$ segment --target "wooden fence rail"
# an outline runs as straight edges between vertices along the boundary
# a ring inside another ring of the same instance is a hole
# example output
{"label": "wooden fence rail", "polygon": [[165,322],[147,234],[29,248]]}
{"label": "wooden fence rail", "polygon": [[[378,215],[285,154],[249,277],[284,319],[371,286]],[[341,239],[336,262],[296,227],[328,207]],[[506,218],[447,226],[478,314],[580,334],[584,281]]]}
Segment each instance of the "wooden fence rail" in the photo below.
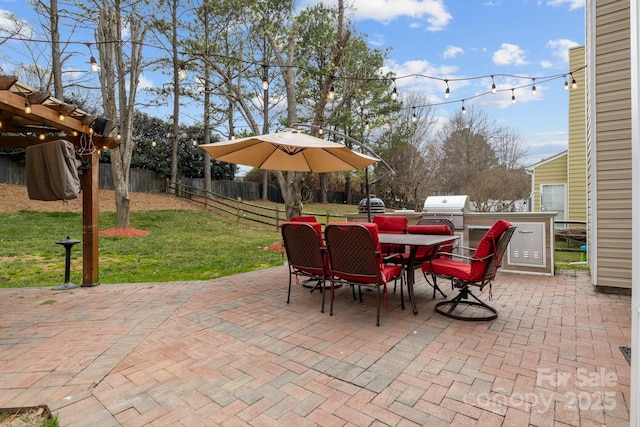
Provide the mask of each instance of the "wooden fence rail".
{"label": "wooden fence rail", "polygon": [[[207,208],[236,217],[236,222],[245,221],[263,224],[274,227],[277,231],[282,221],[286,221],[286,213],[283,208],[276,204],[272,207],[265,206],[247,202],[238,197],[235,199],[219,194],[212,192],[207,192],[203,189],[186,185],[180,182],[167,182],[167,192],[174,194],[179,197],[185,198],[195,202],[203,204]],[[332,221],[344,221],[345,217],[341,215],[333,215],[327,212],[323,213],[311,212],[304,212],[303,215],[315,215],[319,222],[325,224]]]}

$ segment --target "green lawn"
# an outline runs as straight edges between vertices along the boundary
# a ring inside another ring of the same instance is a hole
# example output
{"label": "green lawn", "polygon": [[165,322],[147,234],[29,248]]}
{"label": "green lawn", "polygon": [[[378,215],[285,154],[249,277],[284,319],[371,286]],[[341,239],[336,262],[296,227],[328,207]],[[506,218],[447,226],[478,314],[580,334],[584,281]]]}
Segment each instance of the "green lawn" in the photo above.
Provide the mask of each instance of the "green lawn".
{"label": "green lawn", "polygon": [[[99,237],[99,277],[101,283],[155,282],[209,279],[280,265],[284,262],[281,253],[263,249],[281,240],[280,234],[273,228],[263,228],[230,222],[204,211],[168,211],[132,212],[131,221],[133,227],[150,231],[148,236],[132,238]],[[2,237],[0,248],[0,287],[23,287],[56,286],[64,282],[65,249],[56,242],[69,236],[73,239],[82,240],[82,219],[80,213],[44,213],[27,211],[11,214],[0,214],[0,233]],[[81,244],[72,248],[71,283],[82,283],[82,265]],[[100,230],[116,226],[115,213],[101,213],[99,220]]]}
{"label": "green lawn", "polygon": [[[256,225],[243,220],[239,225],[232,216],[214,214],[206,211],[165,211],[135,212],[131,214],[132,227],[150,231],[148,236],[132,238],[99,237],[99,279],[102,284],[204,280],[283,265],[283,253],[264,250],[268,246],[282,241],[275,227]],[[64,282],[65,250],[55,242],[67,237],[82,240],[82,219],[80,213],[49,213],[22,211],[17,213],[0,213],[0,233],[2,240],[0,247],[0,288],[58,286]],[[585,265],[571,264],[580,260],[580,252],[556,252],[556,269],[588,269]],[[71,283],[82,283],[82,263],[81,244],[72,248]],[[341,214],[357,211],[353,206],[331,205],[305,206],[305,212]],[[113,228],[116,222],[115,213],[100,213],[99,229]]]}

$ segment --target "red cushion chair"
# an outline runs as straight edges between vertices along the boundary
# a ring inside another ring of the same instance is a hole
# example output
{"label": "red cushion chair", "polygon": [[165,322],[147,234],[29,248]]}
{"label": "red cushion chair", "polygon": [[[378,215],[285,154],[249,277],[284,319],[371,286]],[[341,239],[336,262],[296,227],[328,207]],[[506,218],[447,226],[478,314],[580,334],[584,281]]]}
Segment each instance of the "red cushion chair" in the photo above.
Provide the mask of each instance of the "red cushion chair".
{"label": "red cushion chair", "polygon": [[[377,224],[379,234],[380,233],[399,234],[403,234],[407,232],[408,218],[403,216],[379,215],[375,215],[372,219],[373,223]],[[404,252],[404,246],[400,245],[396,245],[382,244],[382,253],[385,255]]]}
{"label": "red cushion chair", "polygon": [[[455,253],[439,253],[430,260],[422,263],[422,269],[424,273],[450,279],[453,287],[459,290],[458,295],[450,300],[439,302],[435,308],[437,312],[451,318],[463,320],[492,320],[497,318],[497,310],[479,299],[471,290],[472,285],[481,290],[489,284],[491,298],[491,285],[501,264],[504,253],[516,227],[503,220],[498,220],[485,234],[471,256],[460,255]],[[469,300],[470,296],[474,300]]]}
{"label": "red cushion chair", "polygon": [[[362,286],[377,288],[377,311],[376,326],[380,324],[381,287],[386,303],[387,299],[387,283],[392,280],[403,279],[403,269],[401,265],[389,264],[384,264],[379,241],[377,223],[350,223],[328,223],[325,228],[325,236],[329,258],[331,275],[330,280],[330,292],[331,296],[330,315],[333,315],[333,304],[335,297],[335,288],[337,284],[347,284],[358,287],[360,291]],[[363,292],[359,292],[361,302]],[[323,308],[324,312],[324,294],[323,297]],[[355,300],[355,288],[353,291]]]}
{"label": "red cushion chair", "polygon": [[323,239],[321,223],[291,222],[286,222],[281,224],[281,232],[288,262],[289,274],[289,286],[288,290],[287,303],[290,303],[291,283],[295,275],[297,285],[300,285],[299,278],[301,276],[305,278],[302,284],[312,281],[318,282],[312,287],[311,292],[318,287],[323,291],[326,280],[329,276],[330,271],[326,249]]}

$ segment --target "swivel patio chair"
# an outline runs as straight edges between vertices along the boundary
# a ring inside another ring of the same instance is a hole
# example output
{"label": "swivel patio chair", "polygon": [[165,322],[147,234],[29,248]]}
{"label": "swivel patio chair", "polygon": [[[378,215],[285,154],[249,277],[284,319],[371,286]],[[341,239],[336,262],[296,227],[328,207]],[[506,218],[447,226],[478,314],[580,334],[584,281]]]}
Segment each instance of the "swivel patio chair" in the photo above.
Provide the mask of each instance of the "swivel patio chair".
{"label": "swivel patio chair", "polygon": [[329,277],[330,272],[326,250],[322,237],[321,225],[317,223],[295,222],[286,222],[281,225],[281,232],[288,262],[289,274],[289,285],[288,290],[287,303],[290,302],[291,287],[294,275],[297,285],[301,284],[299,278],[301,277],[305,278],[301,285],[310,282],[316,282],[315,286],[312,286],[311,293],[318,287],[323,293],[326,279]]}
{"label": "swivel patio chair", "polygon": [[[378,236],[378,228],[376,223],[329,223],[325,228],[325,236],[329,258],[331,275],[330,280],[330,315],[333,315],[333,304],[335,297],[335,289],[337,284],[347,284],[351,286],[354,300],[355,300],[355,286],[358,287],[359,296],[362,303],[362,287],[376,288],[377,292],[377,309],[376,326],[380,325],[380,316],[381,296],[384,295],[385,306],[388,310],[387,297],[387,283],[393,280],[403,280],[403,269],[402,265],[384,263]],[[322,311],[324,312],[324,305],[326,291],[323,295]]]}
{"label": "swivel patio chair", "polygon": [[481,292],[485,286],[489,286],[489,300],[492,296],[491,291],[492,283],[501,264],[504,253],[516,227],[503,220],[498,220],[485,234],[475,250],[460,246],[461,249],[473,251],[473,255],[467,256],[455,253],[438,252],[431,260],[422,263],[422,269],[424,273],[450,279],[453,287],[460,292],[454,298],[437,303],[435,307],[436,312],[448,317],[461,320],[475,321],[490,320],[497,318],[498,313],[495,308],[482,301],[472,292],[472,288],[477,287]]}

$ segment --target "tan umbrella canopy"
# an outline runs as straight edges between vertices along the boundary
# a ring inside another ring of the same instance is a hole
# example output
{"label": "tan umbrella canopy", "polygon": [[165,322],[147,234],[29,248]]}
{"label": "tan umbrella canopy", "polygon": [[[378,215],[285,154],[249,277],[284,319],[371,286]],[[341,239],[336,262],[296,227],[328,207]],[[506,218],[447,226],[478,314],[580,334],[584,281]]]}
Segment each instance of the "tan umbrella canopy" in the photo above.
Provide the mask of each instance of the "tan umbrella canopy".
{"label": "tan umbrella canopy", "polygon": [[256,167],[262,169],[303,172],[335,172],[362,169],[378,161],[378,158],[358,153],[339,143],[324,140],[294,129],[288,129],[277,133],[254,136],[233,140],[201,145],[200,147],[209,152],[212,158],[219,161]]}

